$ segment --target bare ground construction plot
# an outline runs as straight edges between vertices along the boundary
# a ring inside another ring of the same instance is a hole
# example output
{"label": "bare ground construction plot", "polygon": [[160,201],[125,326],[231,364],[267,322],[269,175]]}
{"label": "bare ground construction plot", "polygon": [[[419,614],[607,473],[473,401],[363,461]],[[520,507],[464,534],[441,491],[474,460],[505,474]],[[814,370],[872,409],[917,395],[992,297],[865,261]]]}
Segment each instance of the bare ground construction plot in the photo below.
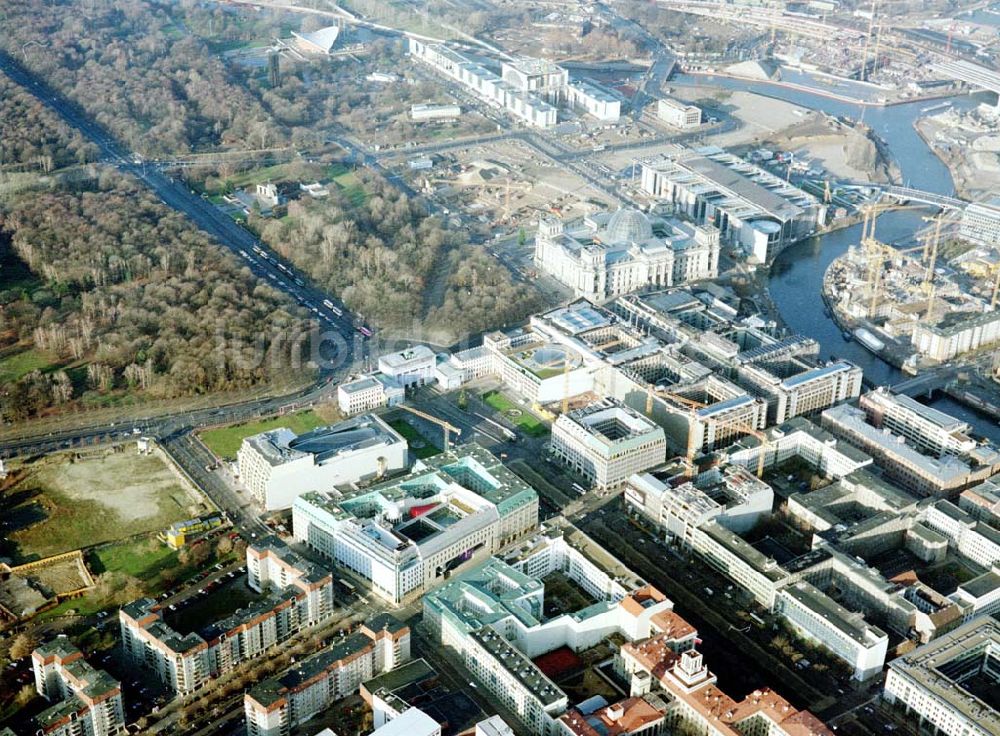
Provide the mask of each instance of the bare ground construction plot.
{"label": "bare ground construction plot", "polygon": [[[579,175],[555,163],[522,141],[509,140],[482,143],[451,151],[444,155],[446,164],[437,166],[429,175],[419,175],[417,179],[429,179],[438,193],[435,197],[440,199],[443,192],[458,193],[463,201],[465,211],[471,214],[483,214],[492,219],[502,218],[517,222],[536,219],[539,213],[557,209],[566,217],[582,215],[612,205],[605,194],[595,189]],[[469,174],[473,170],[492,179],[472,181]]]}
{"label": "bare ground construction plot", "polygon": [[16,562],[26,562],[99,543],[160,530],[172,523],[204,512],[209,507],[204,498],[179,477],[160,454],[137,455],[132,446],[101,449],[86,454],[62,453],[20,465],[14,464],[0,496],[0,535],[7,538],[4,553]]}

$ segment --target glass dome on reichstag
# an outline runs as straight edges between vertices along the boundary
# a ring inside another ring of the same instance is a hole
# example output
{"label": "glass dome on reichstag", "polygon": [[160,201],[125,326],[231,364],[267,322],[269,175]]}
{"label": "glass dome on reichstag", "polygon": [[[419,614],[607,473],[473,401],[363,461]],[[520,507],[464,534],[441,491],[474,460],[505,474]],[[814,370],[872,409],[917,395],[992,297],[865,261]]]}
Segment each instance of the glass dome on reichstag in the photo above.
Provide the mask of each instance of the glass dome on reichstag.
{"label": "glass dome on reichstag", "polygon": [[651,223],[645,214],[633,208],[623,208],[615,212],[609,219],[601,238],[607,243],[613,244],[617,243],[634,242],[640,243],[653,237],[653,233]]}

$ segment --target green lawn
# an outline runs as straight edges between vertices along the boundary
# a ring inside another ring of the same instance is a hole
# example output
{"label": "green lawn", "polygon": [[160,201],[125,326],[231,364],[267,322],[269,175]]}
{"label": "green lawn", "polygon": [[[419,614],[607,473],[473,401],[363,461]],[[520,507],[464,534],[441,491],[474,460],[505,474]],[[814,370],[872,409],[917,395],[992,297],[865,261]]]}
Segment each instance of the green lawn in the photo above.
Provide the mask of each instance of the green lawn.
{"label": "green lawn", "polygon": [[440,453],[441,449],[433,442],[421,434],[417,429],[407,422],[400,418],[387,423],[407,440],[410,447],[410,451],[415,458],[424,459]]}
{"label": "green lawn", "polygon": [[364,203],[368,196],[366,191],[360,183],[356,175],[353,171],[347,171],[333,177],[333,181],[344,193],[347,198],[354,206],[358,206]]}
{"label": "green lawn", "polygon": [[526,434],[533,437],[539,437],[547,434],[549,430],[547,426],[527,409],[516,404],[510,399],[498,391],[491,391],[482,397],[484,402],[502,414],[507,420],[512,422],[522,431]]}
{"label": "green lawn", "polygon": [[33,348],[15,353],[0,359],[0,384],[16,381],[25,375],[35,370],[47,371],[53,365],[55,358],[47,352]]}
{"label": "green lawn", "polygon": [[244,438],[276,428],[287,427],[298,435],[328,423],[310,409],[298,413],[246,423],[206,430],[200,432],[201,439],[214,454],[221,458],[234,458]]}
{"label": "green lawn", "polygon": [[92,555],[91,569],[96,574],[106,571],[121,572],[145,580],[150,580],[158,576],[161,571],[177,565],[177,551],[171,549],[155,538],[128,541],[101,548]]}

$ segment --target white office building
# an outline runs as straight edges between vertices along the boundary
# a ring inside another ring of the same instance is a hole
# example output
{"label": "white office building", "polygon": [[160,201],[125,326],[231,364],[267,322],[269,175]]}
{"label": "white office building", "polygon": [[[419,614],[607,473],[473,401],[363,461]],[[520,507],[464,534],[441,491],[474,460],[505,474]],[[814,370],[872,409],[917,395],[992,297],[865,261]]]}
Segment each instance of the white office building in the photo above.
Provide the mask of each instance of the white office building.
{"label": "white office building", "polygon": [[738,366],[738,380],[755,394],[762,396],[768,401],[770,423],[779,424],[795,417],[812,415],[834,405],[859,396],[862,388],[862,371],[860,367],[845,361],[837,361],[825,365],[810,367],[795,364],[796,360],[786,369],[789,375],[785,376],[773,369],[773,364],[762,361]]}
{"label": "white office building", "polygon": [[777,597],[777,609],[796,632],[826,648],[853,668],[853,679],[865,681],[880,674],[885,663],[888,645],[888,635],[880,629],[866,622],[862,613],[848,611],[806,581],[800,581],[781,590]]}
{"label": "white office building", "polygon": [[947,538],[951,547],[960,555],[980,566],[987,569],[1000,563],[1000,531],[982,521],[978,521],[949,501],[941,499],[927,509],[925,520],[927,525]]}
{"label": "white office building", "polygon": [[769,262],[784,247],[815,232],[825,223],[827,207],[816,198],[782,179],[719,148],[710,146],[695,150],[679,147],[674,151],[642,162],[642,189],[649,194],[668,202],[697,224],[712,224],[719,229],[722,242],[738,247],[761,263]]}
{"label": "white office building", "polygon": [[963,212],[960,224],[959,234],[964,238],[978,244],[993,247],[1000,244],[1000,198],[995,197],[983,202],[972,203],[966,206]]}
{"label": "white office building", "polygon": [[543,270],[573,289],[575,295],[595,301],[602,301],[623,294],[652,287],[667,287],[685,282],[716,277],[718,270],[719,232],[712,226],[696,226],[676,220],[652,219],[636,209],[622,209],[613,213],[603,212],[585,217],[582,221],[567,225],[554,217],[541,220],[536,238],[535,263]]}
{"label": "white office building", "polygon": [[584,80],[572,80],[566,88],[566,100],[569,106],[576,110],[585,112],[600,121],[604,122],[615,123],[619,121],[621,113],[621,103],[620,99],[600,86]]}
{"label": "white office building", "polygon": [[672,98],[663,98],[658,101],[657,114],[660,120],[671,126],[684,130],[698,127],[702,122],[702,110],[694,105],[684,103]]}
{"label": "white office building", "polygon": [[955,592],[949,597],[954,601],[962,605],[965,611],[965,622],[982,615],[996,617],[1000,616],[1000,574],[992,570],[969,581],[959,584]]}
{"label": "white office building", "polygon": [[949,312],[942,320],[935,324],[919,322],[915,325],[911,338],[911,344],[921,355],[934,360],[943,362],[969,352],[993,345],[1000,342],[1000,311],[984,312]]}
{"label": "white office building", "polygon": [[503,109],[529,126],[539,128],[549,128],[557,123],[557,111],[555,106],[546,101],[546,97],[560,98],[559,90],[565,87],[566,73],[557,66],[538,61],[536,69],[532,69],[528,61],[504,65],[502,77],[480,65],[465,55],[443,44],[423,41],[410,37],[408,41],[408,50],[413,57],[428,64],[438,72],[467,88],[471,92],[487,103]]}
{"label": "white office building", "polygon": [[287,428],[275,429],[244,439],[237,456],[241,480],[256,503],[267,511],[289,508],[297,496],[307,491],[325,491],[381,476],[406,467],[408,446],[406,440],[379,418],[373,415],[362,415],[333,426],[319,428],[298,436]]}
{"label": "white office building", "polygon": [[804,417],[796,417],[776,427],[769,428],[766,432],[766,444],[753,437],[743,438],[727,449],[729,462],[755,470],[758,466],[760,454],[764,453],[764,468],[779,466],[793,458],[797,458],[812,467],[824,477],[841,478],[874,463],[872,458],[849,443],[841,440]]}
{"label": "white office building", "polygon": [[410,348],[379,357],[378,364],[380,373],[401,387],[419,386],[433,382],[436,362],[435,353],[425,345],[417,345]]}
{"label": "white office building", "polygon": [[120,684],[102,670],[97,670],[84,660],[83,654],[64,637],[60,636],[52,642],[42,645],[31,653],[36,692],[53,704],[35,717],[39,735],[52,736],[108,736],[125,732],[125,718]]}
{"label": "white office building", "polygon": [[[494,558],[459,575],[424,597],[424,621],[433,638],[456,653],[479,684],[517,716],[526,731],[537,736],[558,736],[557,719],[568,709],[568,697],[532,660],[563,646],[581,652],[615,635],[633,642],[681,625],[672,610],[672,602],[652,586],[643,585],[618,598],[617,589],[595,596],[597,602],[579,611],[567,612],[550,618],[544,615],[545,584],[539,579],[499,559]],[[578,570],[570,566],[565,573],[574,581],[578,580]],[[680,633],[687,641],[693,633],[688,626]]]}
{"label": "white office building", "polygon": [[405,396],[404,389],[380,374],[367,375],[344,383],[338,386],[338,406],[344,415],[349,416],[372,411],[378,408],[386,406],[394,406],[402,402]]}
{"label": "white office building", "polygon": [[735,533],[744,533],[753,528],[758,521],[771,513],[774,496],[773,488],[742,467],[730,464],[721,471],[713,470],[700,477],[696,483],[688,482],[673,486],[648,473],[633,476],[628,479],[624,495],[626,506],[630,512],[646,519],[663,531],[667,538],[675,540],[684,547],[691,547],[693,530],[712,519]]}
{"label": "white office building", "polygon": [[884,688],[884,699],[902,708],[918,731],[948,736],[996,736],[1000,731],[1000,713],[990,704],[966,688],[966,684],[980,684],[979,692],[986,688],[996,689],[1000,671],[1000,624],[993,618],[984,616],[973,620],[890,662]]}
{"label": "white office building", "polygon": [[406,477],[362,491],[343,494],[306,493],[293,503],[293,537],[363,578],[377,595],[394,604],[442,581],[457,568],[473,560],[482,560],[536,527],[538,516],[538,496],[533,490],[479,445],[466,445],[418,462]]}
{"label": "white office building", "polygon": [[908,443],[922,451],[935,455],[951,454],[960,455],[970,452],[976,447],[976,442],[967,433],[972,429],[968,423],[919,402],[907,396],[893,393],[886,387],[880,387],[862,396],[859,405],[865,412],[869,422],[876,427],[886,427],[895,434],[904,437]]}
{"label": "white office building", "polygon": [[630,476],[662,464],[666,458],[666,438],[663,429],[634,410],[613,399],[606,399],[583,408],[561,415],[552,427],[551,453],[556,459],[595,486],[603,489],[621,484]]}

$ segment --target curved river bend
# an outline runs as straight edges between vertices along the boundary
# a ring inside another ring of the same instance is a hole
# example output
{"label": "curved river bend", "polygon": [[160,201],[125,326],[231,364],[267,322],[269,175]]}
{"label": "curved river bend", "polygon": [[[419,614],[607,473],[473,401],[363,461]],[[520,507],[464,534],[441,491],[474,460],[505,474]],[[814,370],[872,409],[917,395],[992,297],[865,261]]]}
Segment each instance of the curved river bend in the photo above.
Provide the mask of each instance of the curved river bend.
{"label": "curved river bend", "polygon": [[[788,248],[777,257],[771,269],[769,288],[772,298],[790,329],[819,340],[824,358],[831,354],[851,360],[863,368],[866,378],[877,384],[892,384],[905,378],[898,369],[882,361],[853,341],[845,341],[837,324],[824,314],[821,296],[824,273],[831,262],[859,240],[861,224],[800,242]],[[751,82],[720,77],[682,75],[671,78],[671,84],[708,86],[752,92],[788,101],[806,108],[863,121],[885,142],[899,167],[905,184],[926,191],[948,195],[954,195],[954,185],[948,170],[916,132],[914,122],[922,115],[921,110],[938,102],[921,101],[885,107],[864,107],[764,82]],[[879,217],[876,234],[879,239],[889,243],[910,238],[924,224],[922,218],[927,211],[900,210],[887,213]],[[1000,429],[994,421],[984,417],[944,396],[933,402],[936,407],[971,423],[980,434],[1000,442]],[[979,103],[973,96],[950,98],[953,106],[965,109]]]}

